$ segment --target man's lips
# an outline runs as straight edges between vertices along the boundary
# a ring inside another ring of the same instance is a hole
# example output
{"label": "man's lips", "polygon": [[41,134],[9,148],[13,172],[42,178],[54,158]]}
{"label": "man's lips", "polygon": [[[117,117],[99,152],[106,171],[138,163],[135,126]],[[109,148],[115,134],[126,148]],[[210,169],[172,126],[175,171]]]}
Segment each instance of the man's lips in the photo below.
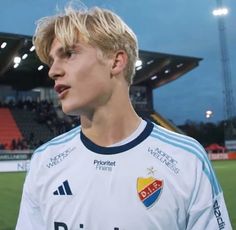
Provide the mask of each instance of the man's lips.
{"label": "man's lips", "polygon": [[57,84],[59,85],[55,85],[54,88],[57,93],[58,93],[59,97],[63,96],[65,93],[70,87],[70,86],[62,84]]}

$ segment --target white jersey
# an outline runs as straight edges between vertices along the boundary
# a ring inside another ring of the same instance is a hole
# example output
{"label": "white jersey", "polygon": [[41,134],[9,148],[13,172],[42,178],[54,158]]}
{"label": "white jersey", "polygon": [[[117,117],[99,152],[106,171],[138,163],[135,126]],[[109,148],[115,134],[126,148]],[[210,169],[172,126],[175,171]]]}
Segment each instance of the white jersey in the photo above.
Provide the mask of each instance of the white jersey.
{"label": "white jersey", "polygon": [[222,192],[211,165],[203,148],[196,140],[167,130],[148,121],[143,131],[135,138],[127,143],[118,146],[104,147],[99,146],[90,141],[81,131],[80,126],[55,138],[38,148],[33,155],[30,168],[25,181],[19,215],[16,230],[147,230],[214,230],[232,230]]}

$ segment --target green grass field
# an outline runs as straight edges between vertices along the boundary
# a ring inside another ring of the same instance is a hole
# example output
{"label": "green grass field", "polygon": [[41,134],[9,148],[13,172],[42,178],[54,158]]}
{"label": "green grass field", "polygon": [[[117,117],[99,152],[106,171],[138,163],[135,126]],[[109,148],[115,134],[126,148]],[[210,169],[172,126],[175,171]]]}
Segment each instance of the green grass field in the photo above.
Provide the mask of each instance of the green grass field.
{"label": "green grass field", "polygon": [[[23,182],[25,177],[25,173],[0,173],[0,230],[14,230],[18,213],[20,200],[21,196]],[[236,198],[235,200],[236,188],[235,178],[236,172],[236,161],[218,161],[213,163],[216,173],[223,189],[225,198],[233,228],[236,229]]]}

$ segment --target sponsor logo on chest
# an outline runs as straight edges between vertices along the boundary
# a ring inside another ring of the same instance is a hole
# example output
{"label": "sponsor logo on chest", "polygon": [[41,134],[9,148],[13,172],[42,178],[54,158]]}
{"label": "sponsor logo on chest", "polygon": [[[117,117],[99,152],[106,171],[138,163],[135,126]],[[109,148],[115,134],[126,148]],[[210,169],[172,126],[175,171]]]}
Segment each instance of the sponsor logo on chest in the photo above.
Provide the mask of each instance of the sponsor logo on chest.
{"label": "sponsor logo on chest", "polygon": [[111,172],[112,170],[116,165],[116,161],[112,161],[106,160],[107,161],[100,160],[96,160],[96,158],[93,162],[93,166],[94,165],[96,170],[107,171]]}
{"label": "sponsor logo on chest", "polygon": [[50,157],[49,162],[45,165],[49,168],[51,168],[59,164],[60,163],[66,158],[70,155],[70,153],[76,149],[76,147],[71,147],[69,148],[64,151],[59,153],[52,157]]}
{"label": "sponsor logo on chest", "polygon": [[[62,222],[54,222],[54,230],[71,230],[67,225],[66,223]],[[77,230],[78,229],[87,229],[84,224],[79,224],[75,229]],[[110,230],[120,230],[120,228],[118,227],[114,227]]]}
{"label": "sponsor logo on chest", "polygon": [[161,163],[165,165],[172,171],[176,174],[178,174],[180,170],[177,166],[178,162],[172,157],[170,155],[163,151],[159,148],[158,147],[154,149],[153,150],[150,146],[148,149],[148,151],[154,158],[158,159]]}

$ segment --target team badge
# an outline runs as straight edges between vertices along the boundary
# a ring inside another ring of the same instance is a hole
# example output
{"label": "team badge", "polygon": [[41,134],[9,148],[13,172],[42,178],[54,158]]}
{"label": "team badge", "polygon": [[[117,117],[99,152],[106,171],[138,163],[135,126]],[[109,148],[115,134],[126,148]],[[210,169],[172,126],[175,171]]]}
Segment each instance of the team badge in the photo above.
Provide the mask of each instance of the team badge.
{"label": "team badge", "polygon": [[137,180],[137,190],[139,198],[142,202],[147,208],[151,207],[158,199],[159,198],[163,188],[163,181],[161,180],[157,180],[157,179],[153,177],[149,177],[145,178],[139,177]]}

